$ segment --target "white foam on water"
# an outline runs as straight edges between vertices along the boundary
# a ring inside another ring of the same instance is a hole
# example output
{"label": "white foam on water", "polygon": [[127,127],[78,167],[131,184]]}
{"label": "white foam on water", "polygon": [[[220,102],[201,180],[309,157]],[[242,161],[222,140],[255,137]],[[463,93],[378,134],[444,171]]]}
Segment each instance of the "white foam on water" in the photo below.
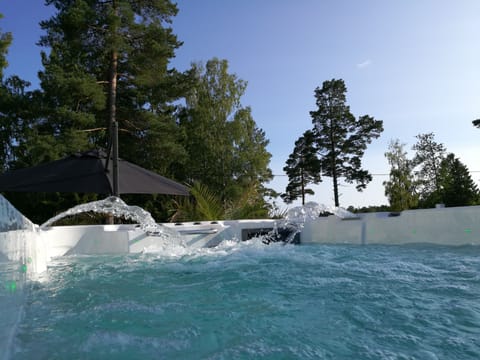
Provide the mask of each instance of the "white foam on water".
{"label": "white foam on water", "polygon": [[[295,237],[303,228],[306,222],[317,220],[319,216],[331,214],[339,217],[343,219],[348,218],[356,218],[356,215],[342,208],[329,206],[313,202],[309,202],[303,206],[295,207],[289,210],[282,225],[274,224],[274,228],[271,234],[251,239],[248,241],[241,241],[235,238],[224,240],[219,244],[212,248],[190,248],[184,245],[178,246],[178,243],[161,243],[153,245],[144,249],[144,253],[155,254],[162,257],[206,256],[224,256],[229,255],[238,251],[250,251],[254,249],[260,251],[272,251],[272,246],[277,247],[287,244],[294,243]],[[287,229],[288,236],[281,241],[276,242],[277,240],[271,241],[273,237],[279,237],[283,229]]]}
{"label": "white foam on water", "polygon": [[224,240],[215,247],[207,248],[196,248],[182,247],[164,249],[157,247],[151,247],[145,250],[141,256],[143,261],[154,261],[158,260],[170,262],[173,261],[179,264],[186,262],[201,260],[202,267],[217,267],[226,261],[237,261],[250,263],[251,262],[255,263],[264,256],[269,257],[281,256],[290,254],[294,245],[286,245],[282,242],[266,244],[264,242],[264,237],[260,236],[244,241],[236,239],[230,239]]}
{"label": "white foam on water", "polygon": [[99,355],[119,355],[126,351],[132,347],[143,349],[149,349],[154,348],[163,351],[167,350],[171,351],[175,350],[177,351],[187,349],[190,344],[187,340],[173,339],[159,339],[155,337],[138,336],[129,334],[121,331],[108,331],[96,330],[89,336],[81,348],[82,352],[89,353],[97,351],[99,348],[104,349],[109,347],[111,349],[106,353],[102,353]]}

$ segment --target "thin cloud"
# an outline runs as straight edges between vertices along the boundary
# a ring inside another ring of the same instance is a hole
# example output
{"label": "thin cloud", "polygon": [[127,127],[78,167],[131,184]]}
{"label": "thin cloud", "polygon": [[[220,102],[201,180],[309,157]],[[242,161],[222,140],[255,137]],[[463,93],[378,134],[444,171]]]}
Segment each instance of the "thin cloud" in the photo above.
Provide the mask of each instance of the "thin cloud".
{"label": "thin cloud", "polygon": [[368,67],[372,64],[372,61],[369,59],[366,60],[362,62],[357,64],[356,66],[358,69],[362,69]]}

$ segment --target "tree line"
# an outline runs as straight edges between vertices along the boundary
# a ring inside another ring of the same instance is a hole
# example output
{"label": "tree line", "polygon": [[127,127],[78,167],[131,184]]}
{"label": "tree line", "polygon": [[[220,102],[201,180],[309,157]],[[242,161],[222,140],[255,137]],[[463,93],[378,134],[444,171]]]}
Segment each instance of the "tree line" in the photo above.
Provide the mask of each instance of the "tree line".
{"label": "tree line", "polygon": [[480,204],[480,193],[477,186],[473,180],[467,167],[452,153],[448,153],[444,144],[435,142],[434,132],[416,135],[417,142],[411,148],[416,152],[412,159],[408,158],[405,148],[406,144],[401,143],[399,139],[392,140],[385,155],[391,167],[389,179],[384,182],[385,192],[390,204],[391,210],[398,211],[415,208],[430,208],[438,204],[442,204],[448,207],[453,206],[464,206]]}
{"label": "tree line", "polygon": [[[347,183],[356,183],[357,191],[362,191],[372,179],[372,175],[362,167],[361,161],[367,146],[374,139],[378,138],[383,130],[383,122],[365,114],[357,118],[351,113],[346,101],[347,89],[343,80],[337,79],[323,82],[323,86],[315,88],[316,110],[310,112],[313,127],[296,140],[294,148],[286,162],[284,169],[289,179],[285,192],[281,196],[288,204],[300,198],[304,205],[306,196],[315,194],[309,185],[321,183],[323,177],[332,177],[335,206],[339,206],[339,196],[338,187],[339,179],[343,178]],[[445,145],[436,142],[433,133],[417,134],[417,142],[412,148],[415,152],[415,156],[409,160],[404,144],[397,139],[391,141],[385,156],[390,166],[389,179],[384,182],[385,194],[389,201],[389,206],[372,207],[361,211],[399,211],[407,209],[428,208],[440,204],[447,206],[463,206],[480,204],[480,193],[467,168],[453,153],[446,154]],[[480,127],[480,120],[474,120],[472,125]]]}
{"label": "tree line", "polygon": [[[204,63],[192,63],[191,69],[181,72],[170,65],[176,51],[182,44],[173,31],[171,23],[178,10],[171,0],[115,0],[111,1],[89,0],[47,0],[45,5],[55,7],[56,14],[40,23],[43,33],[38,42],[41,48],[42,68],[38,74],[40,82],[38,89],[30,90],[30,83],[16,75],[5,77],[8,49],[14,39],[12,34],[0,32],[0,162],[1,172],[27,167],[61,158],[76,152],[108,147],[113,121],[119,124],[120,157],[190,186],[196,185],[198,196],[213,195],[222,208],[221,215],[226,217],[233,207],[243,208],[245,217],[267,217],[270,210],[268,196],[273,192],[263,185],[273,178],[269,165],[271,155],[267,150],[268,141],[264,131],[257,126],[249,107],[241,103],[248,83],[229,71],[227,60],[214,58]],[[96,194],[30,194],[10,193],[7,198],[21,211],[33,220],[39,222],[77,203],[97,199]],[[142,206],[153,214],[157,220],[168,220],[178,208],[197,208],[192,212],[179,212],[200,218],[203,212],[190,203],[192,199],[173,199],[160,195],[148,196],[123,196],[130,203]]]}
{"label": "tree line", "polygon": [[[144,207],[159,221],[216,218],[266,217],[273,212],[268,199],[279,194],[265,186],[273,177],[269,164],[271,155],[267,150],[268,140],[264,131],[257,126],[250,108],[241,103],[248,83],[229,71],[227,60],[214,58],[204,63],[193,63],[187,71],[179,71],[170,65],[182,43],[174,34],[171,24],[179,9],[171,0],[46,0],[46,5],[56,8],[56,14],[40,23],[43,34],[38,41],[43,67],[39,73],[39,89],[30,90],[30,82],[15,75],[5,77],[8,49],[14,39],[12,34],[0,32],[0,172],[27,167],[58,159],[79,151],[108,147],[113,121],[119,124],[120,157],[192,187],[193,198],[173,198],[160,195],[123,196],[127,202]],[[339,206],[339,180],[353,184],[362,192],[373,177],[362,165],[362,158],[368,145],[383,133],[383,122],[367,114],[356,118],[347,106],[345,81],[333,78],[314,90],[317,109],[310,112],[313,126],[298,139],[284,169],[290,179],[286,191],[281,196],[288,203],[313,193],[308,184],[318,184],[325,177],[332,177],[335,205]],[[425,145],[434,145],[433,134],[419,135],[415,160],[408,160],[400,140],[393,141],[386,156],[391,166],[390,179],[383,184],[393,210],[429,206],[439,201],[449,205],[478,203],[478,191],[468,177],[468,170],[452,155],[446,155],[443,147],[436,148],[433,155],[425,151]],[[22,194],[12,193],[6,195],[18,209],[36,222],[42,222],[56,213],[78,203],[98,199],[96,194]],[[468,199],[459,199],[459,178],[465,180],[463,188]],[[474,120],[474,126],[480,126],[480,120]]]}

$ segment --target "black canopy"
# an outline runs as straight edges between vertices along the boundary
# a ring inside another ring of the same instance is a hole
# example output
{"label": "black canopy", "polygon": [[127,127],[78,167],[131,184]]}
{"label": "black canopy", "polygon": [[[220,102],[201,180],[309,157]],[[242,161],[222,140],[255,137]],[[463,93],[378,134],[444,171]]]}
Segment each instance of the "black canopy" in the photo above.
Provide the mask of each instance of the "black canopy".
{"label": "black canopy", "polygon": [[[59,160],[28,168],[11,171],[0,175],[0,191],[25,192],[72,192],[106,194],[114,194],[113,181],[112,161],[107,161],[106,153],[98,149],[86,152],[75,154]],[[166,178],[127,161],[118,158],[118,194],[159,194],[182,195],[186,196],[190,193],[186,187],[172,180]]]}

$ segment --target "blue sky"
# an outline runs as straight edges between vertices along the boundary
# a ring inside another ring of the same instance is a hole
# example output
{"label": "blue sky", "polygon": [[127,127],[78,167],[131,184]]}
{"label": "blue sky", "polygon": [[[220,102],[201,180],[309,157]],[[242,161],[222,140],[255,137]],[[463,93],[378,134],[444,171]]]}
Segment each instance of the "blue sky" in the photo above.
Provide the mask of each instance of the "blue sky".
{"label": "blue sky", "polygon": [[[405,0],[401,1],[363,0],[179,0],[179,13],[173,23],[173,30],[183,43],[171,65],[185,71],[193,61],[204,61],[216,57],[229,60],[230,71],[249,83],[242,104],[250,107],[257,125],[265,131],[270,143],[268,149],[272,154],[271,168],[276,176],[270,187],[283,192],[288,181],[282,170],[297,138],[312,126],[309,111],[315,109],[314,88],[335,77],[344,79],[348,89],[347,100],[355,117],[368,114],[384,121],[385,132],[369,146],[364,158],[364,167],[374,174],[384,174],[390,172],[384,154],[391,139],[399,138],[410,149],[418,133],[435,132],[436,140],[445,144],[447,151],[455,153],[469,168],[476,182],[480,183],[480,131],[473,127],[471,121],[480,117],[480,21],[480,0]],[[7,74],[15,74],[35,84],[37,71],[41,68],[39,49],[35,44],[40,36],[38,22],[52,14],[52,10],[44,7],[42,0],[0,0],[0,10],[5,16],[0,22],[0,29],[13,32],[14,41],[9,53]],[[387,177],[376,176],[364,192],[357,193],[352,185],[341,186],[341,206],[361,206],[387,204],[382,183]],[[306,199],[329,205],[334,204],[330,180],[326,177],[320,186],[314,187],[316,194]]]}

